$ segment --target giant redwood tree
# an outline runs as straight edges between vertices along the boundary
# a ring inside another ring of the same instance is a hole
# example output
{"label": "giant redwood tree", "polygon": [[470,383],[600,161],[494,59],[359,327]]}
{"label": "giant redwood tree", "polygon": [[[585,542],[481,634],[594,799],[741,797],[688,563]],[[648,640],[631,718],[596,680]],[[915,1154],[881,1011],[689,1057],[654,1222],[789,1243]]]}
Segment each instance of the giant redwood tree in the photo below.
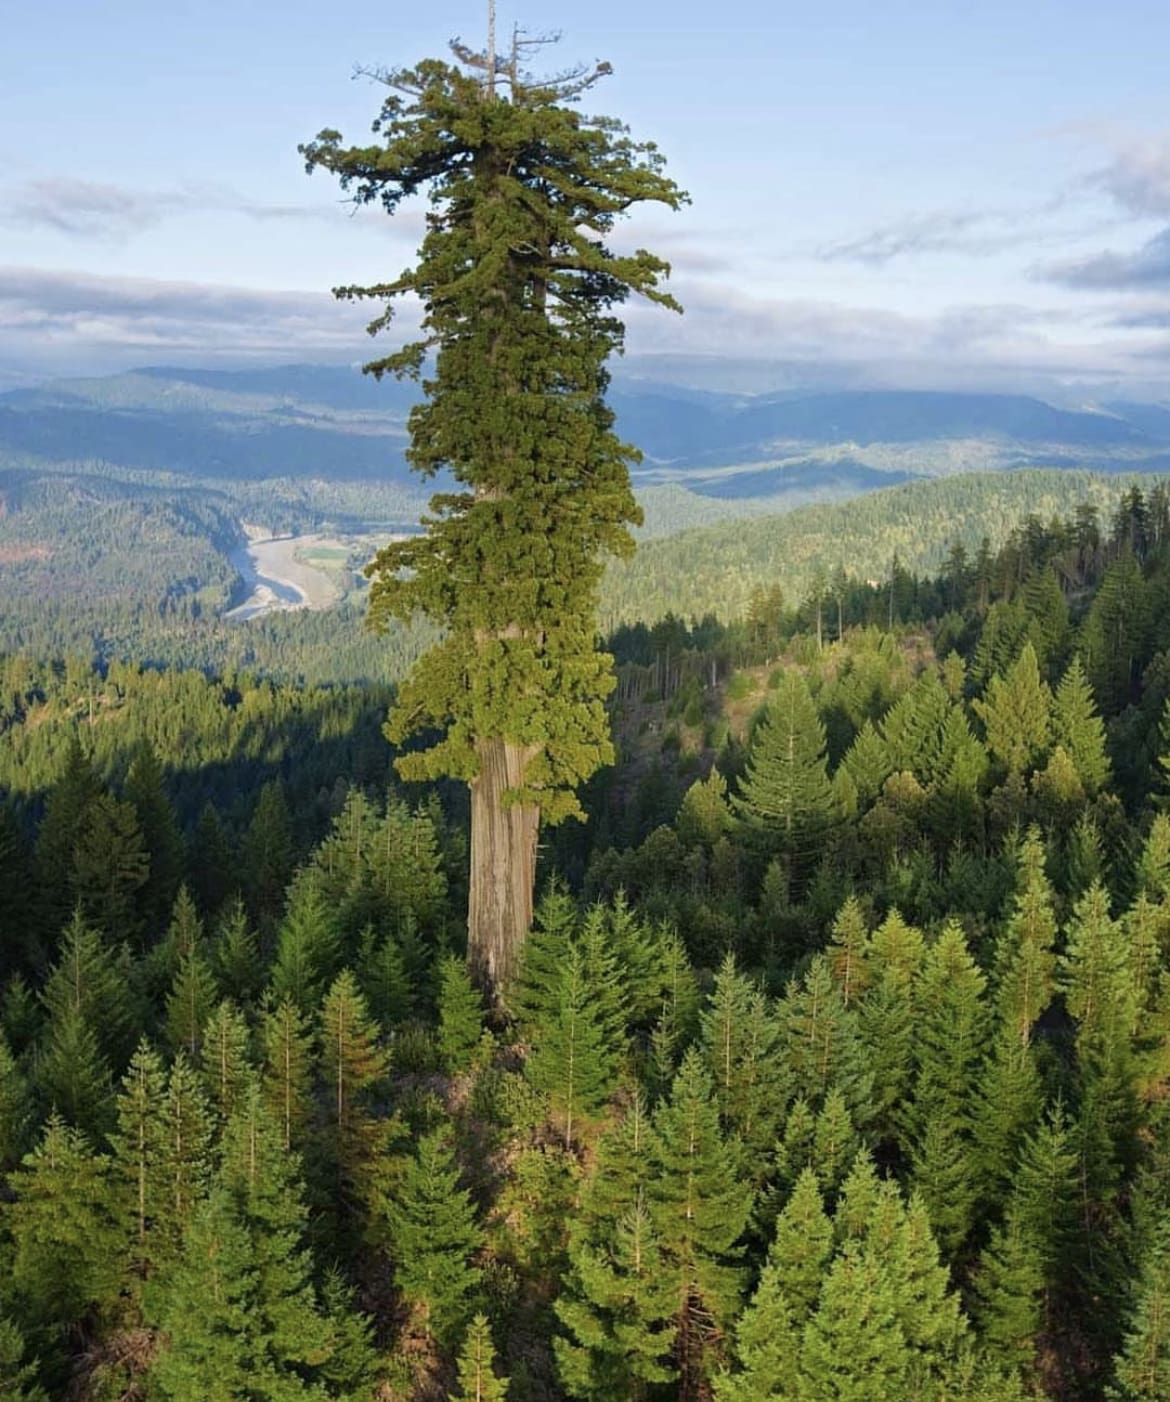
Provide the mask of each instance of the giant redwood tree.
{"label": "giant redwood tree", "polygon": [[421,338],[365,366],[366,372],[421,378],[425,397],[410,415],[408,460],[426,478],[445,471],[456,485],[433,496],[425,533],[386,546],[372,563],[369,620],[376,628],[423,613],[443,625],[445,639],[421,659],[400,690],[387,732],[397,742],[420,730],[438,739],[397,762],[407,779],[454,777],[470,783],[472,813],[469,950],[475,976],[498,997],[514,972],[516,955],[531,921],[539,824],[581,815],[575,788],[613,755],[603,701],[613,687],[612,660],[595,646],[595,603],[605,556],[633,550],[629,526],[641,520],[626,470],[638,453],[618,438],[605,399],[607,358],[622,349],[625,328],[614,312],[632,292],[679,311],[661,285],[670,266],[645,250],[619,255],[606,244],[620,216],[646,200],[677,208],[687,198],[663,172],[663,159],[652,144],[633,141],[619,121],[583,115],[576,104],[610,68],[605,63],[552,81],[533,80],[520,71],[521,42],[506,60],[453,44],[454,64],[435,60],[374,74],[389,90],[367,146],[349,146],[331,129],[301,148],[309,170],[325,167],[360,206],[378,202],[392,215],[410,195],[428,194],[427,230],[414,265],[384,285],[337,288],[339,297],[383,302],[370,333],[387,327],[398,298],[412,294],[422,305]]}

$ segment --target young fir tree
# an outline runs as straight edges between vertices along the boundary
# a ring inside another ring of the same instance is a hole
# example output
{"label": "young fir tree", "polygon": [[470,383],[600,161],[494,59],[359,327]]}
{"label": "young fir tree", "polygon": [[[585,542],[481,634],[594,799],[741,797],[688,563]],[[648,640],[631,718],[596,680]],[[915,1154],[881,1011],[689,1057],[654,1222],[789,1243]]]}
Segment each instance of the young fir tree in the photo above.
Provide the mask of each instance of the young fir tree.
{"label": "young fir tree", "polygon": [[1027,642],[1006,674],[992,677],[984,696],[974,702],[974,709],[985,725],[988,749],[1010,774],[1025,774],[1042,759],[1049,747],[1051,736],[1051,691],[1040,675],[1036,654],[1031,644]]}
{"label": "young fir tree", "polygon": [[776,1269],[769,1261],[761,1272],[755,1293],[736,1324],[734,1354],[738,1371],[724,1372],[715,1377],[713,1395],[717,1402],[796,1402],[798,1381],[796,1369],[801,1338],[793,1319],[793,1311],[780,1283]]}
{"label": "young fir tree", "polygon": [[454,956],[446,956],[438,966],[438,1047],[446,1070],[452,1075],[468,1070],[483,1034],[484,1013],[481,995],[471,981],[464,962]]}
{"label": "young fir tree", "polygon": [[8,1402],[49,1402],[49,1395],[37,1381],[38,1368],[36,1362],[26,1362],[26,1346],[24,1336],[14,1321],[0,1314],[0,1396]]}
{"label": "young fir tree", "polygon": [[768,1251],[767,1264],[776,1287],[783,1296],[792,1321],[798,1329],[803,1329],[815,1306],[823,1281],[826,1266],[833,1253],[834,1243],[832,1222],[826,1213],[817,1177],[812,1169],[805,1169],[800,1175],[788,1200],[776,1221],[774,1236]]}
{"label": "young fir tree", "polygon": [[0,1176],[18,1163],[29,1146],[28,1140],[32,1126],[32,1097],[27,1080],[10,1049],[2,1028],[0,1028]]}
{"label": "young fir tree", "polygon": [[987,1019],[983,999],[985,979],[971,955],[961,927],[951,921],[927,951],[918,982],[913,1103],[904,1116],[908,1131],[912,1180],[928,1211],[935,1237],[949,1258],[958,1250],[973,1225],[978,1188],[973,1141],[972,1108],[984,1051]]}
{"label": "young fir tree", "polygon": [[241,1011],[230,1000],[224,1000],[212,1011],[204,1026],[201,1049],[201,1067],[209,1100],[221,1123],[227,1122],[254,1075],[250,1052],[251,1031]]}
{"label": "young fir tree", "polygon": [[176,974],[172,989],[166,1000],[166,1027],[167,1041],[174,1052],[183,1051],[193,1063],[199,1063],[204,1029],[211,1014],[216,992],[214,976],[200,949],[196,948],[183,959]]}
{"label": "young fir tree", "polygon": [[166,1139],[164,1116],[167,1076],[161,1059],[145,1039],[138,1048],[123,1079],[117,1102],[117,1132],[112,1138],[115,1176],[119,1181],[118,1201],[131,1276],[138,1281],[150,1278],[165,1259],[156,1225],[167,1219],[167,1184],[164,1177]]}
{"label": "young fir tree", "polygon": [[5,1231],[12,1245],[8,1286],[52,1347],[61,1348],[68,1330],[92,1330],[96,1322],[113,1317],[121,1287],[124,1262],[117,1217],[111,1161],[106,1155],[96,1153],[83,1133],[51,1114],[39,1144],[9,1180],[15,1199],[4,1208]]}
{"label": "young fir tree", "polygon": [[480,1285],[480,1272],[471,1259],[484,1241],[469,1192],[460,1185],[460,1170],[447,1141],[447,1130],[441,1126],[422,1137],[386,1208],[389,1245],[397,1284],[420,1329],[448,1348],[459,1338],[468,1321],[471,1300]]}
{"label": "young fir tree", "polygon": [[1074,656],[1057,689],[1052,710],[1052,734],[1054,743],[1063,747],[1070,758],[1085,792],[1091,797],[1107,787],[1112,775],[1105,745],[1105,728],[1095,704],[1093,694],[1079,656]]}
{"label": "young fir tree", "polygon": [[266,1103],[279,1124],[285,1150],[302,1147],[311,1112],[311,1093],[314,1071],[314,1046],[308,1020],[293,1001],[286,999],[275,1008],[265,1012],[260,1029],[263,1057],[261,1084]]}
{"label": "young fir tree", "polygon": [[257,941],[242,901],[237,897],[223,909],[215,931],[212,965],[219,991],[224,998],[229,998],[246,1007],[251,1005],[259,993],[263,977],[263,972]]}
{"label": "young fir tree", "polygon": [[329,904],[315,874],[309,869],[297,879],[290,893],[285,915],[277,931],[276,952],[271,974],[271,992],[277,1001],[291,999],[306,1013],[316,1007],[337,969],[340,949],[336,912]]}
{"label": "young fir tree", "polygon": [[[595,650],[594,612],[604,553],[629,553],[628,523],[639,520],[626,469],[635,452],[616,437],[604,398],[607,357],[622,348],[623,328],[613,311],[633,292],[675,307],[659,286],[668,265],[645,251],[617,257],[604,244],[621,214],[645,200],[676,208],[686,197],[662,173],[662,158],[652,145],[636,143],[611,119],[587,119],[571,103],[610,70],[606,64],[551,83],[528,80],[519,71],[519,44],[498,81],[496,54],[475,55],[455,44],[461,67],[430,59],[414,69],[378,74],[392,90],[375,125],[377,144],[345,148],[338,132],[325,131],[302,149],[308,167],[331,170],[359,204],[378,201],[392,214],[404,198],[428,189],[434,208],[416,265],[391,283],[340,290],[340,296],[392,299],[413,292],[425,304],[424,338],[367,367],[372,372],[419,375],[434,348],[424,403],[412,410],[410,460],[423,475],[450,470],[461,490],[434,497],[426,534],[384,548],[372,565],[371,618],[376,625],[423,612],[445,627],[447,639],[425,656],[399,693],[389,730],[396,739],[427,725],[445,730],[440,743],[397,761],[407,778],[454,776],[470,783],[472,811],[469,956],[477,980],[497,991],[509,983],[531,916],[538,825],[580,812],[573,789],[612,756],[603,701],[613,685],[610,659]],[[390,305],[370,329],[389,323]]]}
{"label": "young fir tree", "polygon": [[320,1368],[329,1356],[332,1332],[315,1296],[312,1262],[302,1243],[306,1216],[296,1175],[297,1161],[284,1154],[277,1129],[254,1094],[243,1103],[225,1135],[223,1166],[208,1197],[200,1204],[186,1238],[182,1255],[159,1294],[157,1317],[165,1342],[151,1368],[151,1383],[169,1402],[189,1402],[212,1397],[270,1402],[301,1398],[322,1402],[337,1394],[323,1384]]}
{"label": "young fir tree", "polygon": [[1109,1393],[1111,1402],[1155,1402],[1170,1395],[1170,1236],[1164,1224],[1148,1245],[1143,1255],[1135,1305],[1129,1323],[1123,1348],[1116,1362],[1116,1383]]}
{"label": "young fir tree", "polygon": [[802,673],[786,669],[765,718],[754,736],[739,794],[733,800],[734,806],[751,828],[761,833],[783,859],[791,885],[835,818],[835,805],[826,767],[826,734]]}
{"label": "young fir tree", "polygon": [[622,1121],[600,1140],[596,1165],[586,1182],[568,1231],[568,1263],[555,1309],[566,1335],[554,1341],[558,1375],[570,1396],[596,1402],[615,1396],[641,1399],[650,1388],[674,1378],[669,1358],[674,1339],[673,1320],[678,1305],[674,1290],[662,1271],[660,1246],[647,1206],[652,1154],[653,1132],[643,1100],[637,1095]]}
{"label": "young fir tree", "polygon": [[721,1117],[727,1129],[740,1137],[755,1163],[764,1166],[766,1151],[774,1144],[779,1120],[787,1097],[776,1047],[778,1031],[764,994],[736,970],[734,956],[728,952],[717,975],[710,1005],[703,1015],[701,1035],[704,1058],[710,1072]]}
{"label": "young fir tree", "polygon": [[1017,1162],[1013,1166],[1011,1191],[1004,1210],[1002,1224],[995,1226],[975,1272],[975,1317],[988,1354],[993,1360],[1030,1378],[1045,1336],[1050,1338],[1063,1312],[1063,1298],[1073,1278],[1073,1247],[1080,1190],[1078,1153],[1075,1134],[1059,1105],[1023,1141]]}
{"label": "young fir tree", "polygon": [[59,952],[40,996],[51,1025],[73,1012],[91,1029],[101,1052],[116,1064],[123,1065],[133,1047],[132,1027],[134,1010],[131,994],[130,960],[124,946],[110,947],[103,940],[98,930],[84,920],[77,910],[63,933]]}
{"label": "young fir tree", "polygon": [[692,1049],[684,1058],[668,1101],[655,1113],[652,1152],[653,1175],[648,1190],[650,1210],[660,1245],[663,1281],[669,1282],[674,1298],[674,1360],[678,1371],[680,1400],[690,1402],[701,1396],[720,1353],[723,1335],[739,1308],[742,1286],[739,1241],[747,1225],[753,1202],[751,1187],[743,1181],[740,1146],[736,1140],[722,1137],[709,1076],[698,1053]]}
{"label": "young fir tree", "polygon": [[351,973],[344,969],[334,982],[321,1008],[319,1025],[320,1071],[325,1113],[318,1143],[326,1171],[314,1188],[328,1195],[328,1207],[339,1227],[357,1212],[360,1221],[371,1209],[384,1168],[382,1160],[390,1131],[387,1122],[376,1114],[373,1103],[389,1072],[389,1057],[379,1043],[379,1034]]}
{"label": "young fir tree", "polygon": [[172,1256],[177,1254],[195,1210],[205,1191],[211,1167],[212,1114],[203,1091],[199,1075],[181,1051],[176,1057],[169,1072],[162,1116],[161,1174],[165,1187],[165,1198],[152,1222],[152,1229],[158,1239],[160,1256]]}
{"label": "young fir tree", "polygon": [[182,877],[184,852],[182,839],[173,806],[166,792],[161,766],[152,747],[146,741],[139,746],[128,772],[123,796],[134,808],[149,864],[147,880],[138,894],[138,906],[142,924],[150,937],[156,937],[164,928]]}
{"label": "young fir tree", "polygon": [[82,817],[67,874],[68,883],[77,907],[113,940],[125,940],[139,934],[138,905],[141,893],[149,878],[149,857],[139,825],[136,811],[131,803],[117,800],[107,793],[100,793],[88,804]]}
{"label": "young fir tree", "polygon": [[596,1117],[616,1087],[622,1048],[611,1027],[607,1027],[603,1006],[595,996],[597,986],[587,967],[585,954],[580,944],[571,944],[537,1014],[535,1044],[524,1069],[532,1085],[547,1096],[551,1116],[568,1149],[586,1124]]}
{"label": "young fir tree", "polygon": [[484,1314],[477,1314],[468,1327],[457,1364],[458,1382],[457,1391],[448,1394],[448,1402],[507,1402],[508,1380],[495,1372],[495,1351],[488,1322]]}
{"label": "young fir tree", "polygon": [[294,850],[292,823],[283,789],[278,779],[264,784],[243,840],[240,867],[251,911],[265,930],[278,917],[285,891],[293,872]]}

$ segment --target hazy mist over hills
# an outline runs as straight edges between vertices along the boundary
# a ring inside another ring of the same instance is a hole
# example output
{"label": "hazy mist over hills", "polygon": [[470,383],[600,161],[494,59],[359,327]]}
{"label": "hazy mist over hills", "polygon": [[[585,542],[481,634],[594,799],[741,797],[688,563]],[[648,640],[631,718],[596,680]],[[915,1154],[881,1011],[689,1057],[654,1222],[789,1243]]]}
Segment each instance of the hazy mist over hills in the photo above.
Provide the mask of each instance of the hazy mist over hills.
{"label": "hazy mist over hills", "polygon": [[[1088,467],[1103,471],[1161,471],[1170,466],[1170,407],[1117,401],[1074,410],[1020,394],[868,389],[752,394],[700,389],[622,373],[611,392],[620,431],[645,454],[634,475],[637,487],[678,485],[702,497],[721,499],[842,497],[920,477],[1031,466]],[[99,461],[118,468],[243,481],[288,477],[417,485],[405,463],[406,417],[419,391],[414,384],[372,380],[349,367],[303,365],[236,370],[153,367],[107,377],[66,380],[0,394],[0,457],[8,466]]]}

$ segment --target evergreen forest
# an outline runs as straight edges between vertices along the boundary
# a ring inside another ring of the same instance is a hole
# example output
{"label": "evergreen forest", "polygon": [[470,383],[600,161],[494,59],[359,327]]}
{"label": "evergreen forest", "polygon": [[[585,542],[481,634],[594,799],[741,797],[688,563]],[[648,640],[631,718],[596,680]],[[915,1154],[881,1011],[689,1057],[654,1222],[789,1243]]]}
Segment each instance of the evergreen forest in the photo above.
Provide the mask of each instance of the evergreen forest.
{"label": "evergreen forest", "polygon": [[[189,669],[27,646],[0,658],[0,1396],[7,1402],[268,1400],[588,1402],[1152,1402],[1170,1391],[1170,491],[1151,483],[1069,511],[1035,510],[993,541],[930,526],[928,566],[892,549],[890,565],[746,574],[730,606],[624,615],[608,631],[617,685],[605,704],[618,758],[579,790],[585,816],[541,835],[535,923],[501,1003],[488,1007],[465,964],[468,855],[467,785],[401,780],[384,729],[390,689],[367,682],[299,685],[258,669]],[[877,498],[832,510],[863,536]]]}

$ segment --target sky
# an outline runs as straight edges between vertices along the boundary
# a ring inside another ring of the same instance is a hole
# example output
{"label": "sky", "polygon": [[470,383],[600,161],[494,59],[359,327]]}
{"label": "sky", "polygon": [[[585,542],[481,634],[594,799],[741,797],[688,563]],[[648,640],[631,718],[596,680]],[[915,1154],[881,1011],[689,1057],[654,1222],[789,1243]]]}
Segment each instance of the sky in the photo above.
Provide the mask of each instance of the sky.
{"label": "sky", "polygon": [[[618,246],[646,246],[670,259],[684,318],[645,305],[628,307],[630,368],[754,389],[833,385],[1015,389],[1081,402],[1126,395],[1170,401],[1170,5],[1164,0],[696,0],[499,0],[499,31],[561,32],[551,66],[607,59],[615,70],[582,105],[623,118],[636,136],[656,141],[692,202],[685,210],[640,212],[619,233]],[[421,229],[421,207],[354,213],[326,174],[307,176],[295,147],[327,125],[364,141],[382,91],[354,68],[413,64],[458,36],[479,47],[485,31],[485,3],[318,0],[0,0],[0,386],[60,374],[97,374],[142,364],[355,363],[371,353],[363,309],[333,302],[332,285],[387,279],[407,265]]]}

